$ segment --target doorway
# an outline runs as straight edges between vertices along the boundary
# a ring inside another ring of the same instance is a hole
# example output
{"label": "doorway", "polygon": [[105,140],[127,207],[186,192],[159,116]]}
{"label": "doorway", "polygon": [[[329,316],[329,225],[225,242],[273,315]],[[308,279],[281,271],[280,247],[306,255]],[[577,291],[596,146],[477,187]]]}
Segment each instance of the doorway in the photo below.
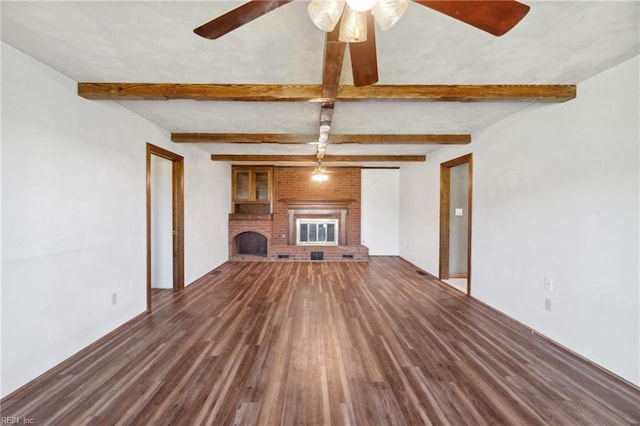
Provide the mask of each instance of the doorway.
{"label": "doorway", "polygon": [[440,203],[440,258],[439,279],[469,295],[471,294],[471,254],[472,200],[472,153],[464,156],[442,163],[440,173],[441,182]]}
{"label": "doorway", "polygon": [[147,143],[146,158],[146,203],[147,253],[147,310],[152,310],[152,288],[171,288],[175,291],[181,290],[184,286],[184,199],[183,176],[183,157],[157,146]]}

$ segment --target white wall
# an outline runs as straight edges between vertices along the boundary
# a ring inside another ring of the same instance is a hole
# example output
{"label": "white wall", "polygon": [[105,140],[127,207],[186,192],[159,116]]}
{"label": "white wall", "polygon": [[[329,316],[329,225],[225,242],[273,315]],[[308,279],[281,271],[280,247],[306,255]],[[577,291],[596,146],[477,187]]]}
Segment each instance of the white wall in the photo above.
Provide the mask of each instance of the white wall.
{"label": "white wall", "polygon": [[[194,146],[171,144],[168,133],[113,102],[84,100],[76,95],[77,83],[2,43],[2,290],[2,395],[6,395],[146,309],[146,194],[146,142],[161,146],[185,156],[185,282],[190,283],[227,259],[227,217],[230,195],[230,171],[228,165],[211,162],[208,154]],[[118,304],[112,304],[113,292],[118,294]]]}
{"label": "white wall", "polygon": [[362,244],[368,247],[370,255],[399,255],[399,170],[389,169],[363,169],[361,173],[361,238]]}
{"label": "white wall", "polygon": [[[445,148],[431,155],[425,164],[402,167],[400,179],[401,195],[401,256],[434,274],[438,274],[438,236],[439,164],[469,152],[474,154],[473,181],[473,226],[471,286],[472,295],[630,381],[640,385],[640,360],[639,187],[640,178],[639,131],[639,62],[637,57],[578,85],[577,99],[565,103],[534,106],[497,123],[474,135],[472,145]],[[544,277],[553,278],[553,292],[544,291]],[[551,312],[544,310],[544,298],[551,299]]]}
{"label": "white wall", "polygon": [[151,288],[173,289],[173,190],[172,186],[173,166],[173,161],[151,154],[150,174],[151,204]]}

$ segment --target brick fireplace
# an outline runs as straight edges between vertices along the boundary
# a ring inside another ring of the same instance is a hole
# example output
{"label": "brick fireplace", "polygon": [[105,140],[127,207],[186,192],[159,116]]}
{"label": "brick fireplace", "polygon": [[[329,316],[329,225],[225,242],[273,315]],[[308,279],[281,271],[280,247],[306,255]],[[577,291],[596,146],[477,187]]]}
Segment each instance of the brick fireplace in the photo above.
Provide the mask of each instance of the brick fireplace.
{"label": "brick fireplace", "polygon": [[[229,215],[229,251],[231,260],[268,260],[272,261],[295,260],[312,260],[339,261],[368,260],[368,249],[360,244],[360,168],[331,168],[328,182],[317,183],[310,180],[312,168],[304,167],[273,167],[272,207],[274,211],[270,214],[234,213]],[[320,219],[336,219],[338,238],[337,245],[313,244],[298,245],[296,237],[296,219]],[[267,239],[267,255],[241,253],[242,248],[238,241],[239,236],[253,231]]]}

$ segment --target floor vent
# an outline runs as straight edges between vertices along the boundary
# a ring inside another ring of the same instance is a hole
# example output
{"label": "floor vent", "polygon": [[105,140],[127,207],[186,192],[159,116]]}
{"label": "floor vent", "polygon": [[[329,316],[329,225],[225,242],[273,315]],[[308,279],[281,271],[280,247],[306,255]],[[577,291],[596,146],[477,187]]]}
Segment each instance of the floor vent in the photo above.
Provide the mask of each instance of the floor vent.
{"label": "floor vent", "polygon": [[290,257],[290,255],[288,254],[278,254],[278,259],[289,259]]}
{"label": "floor vent", "polygon": [[417,271],[416,272],[420,275],[425,276],[429,275],[426,272],[419,270]]}
{"label": "floor vent", "polygon": [[323,256],[324,252],[320,251],[311,251],[310,254],[310,260],[323,260]]}

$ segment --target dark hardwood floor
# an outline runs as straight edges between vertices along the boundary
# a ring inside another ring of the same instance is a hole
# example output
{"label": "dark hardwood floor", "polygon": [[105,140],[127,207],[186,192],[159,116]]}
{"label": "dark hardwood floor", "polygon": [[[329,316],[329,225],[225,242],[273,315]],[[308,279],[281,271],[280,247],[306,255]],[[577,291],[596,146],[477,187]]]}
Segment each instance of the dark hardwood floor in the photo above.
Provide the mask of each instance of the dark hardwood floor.
{"label": "dark hardwood floor", "polygon": [[415,267],[397,257],[374,257],[367,263],[228,262],[181,292],[155,291],[153,313],[139,316],[2,401],[2,415],[33,419],[35,424],[84,425],[184,425],[275,424],[322,425],[514,424],[603,425],[634,424],[640,423],[640,391],[571,354],[501,314],[427,276],[418,274]]}

